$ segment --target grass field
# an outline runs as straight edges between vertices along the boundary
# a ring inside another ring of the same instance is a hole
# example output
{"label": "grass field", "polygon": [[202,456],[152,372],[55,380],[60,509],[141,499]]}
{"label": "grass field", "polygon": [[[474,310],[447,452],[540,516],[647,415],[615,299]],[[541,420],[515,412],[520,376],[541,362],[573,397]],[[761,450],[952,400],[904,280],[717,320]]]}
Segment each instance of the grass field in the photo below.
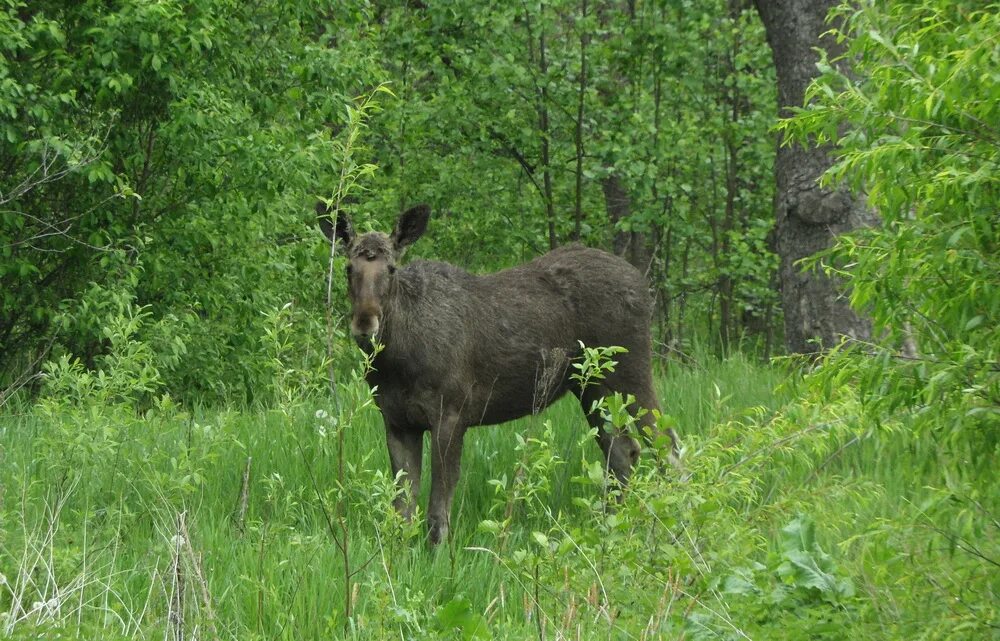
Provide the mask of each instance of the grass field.
{"label": "grass field", "polygon": [[[421,523],[402,525],[389,507],[391,484],[380,418],[357,380],[342,385],[339,412],[330,400],[312,400],[269,410],[155,408],[142,414],[115,405],[76,404],[57,398],[0,416],[0,638],[380,639],[439,638],[478,639],[825,639],[998,638],[998,501],[993,471],[971,454],[964,478],[940,478],[936,459],[959,455],[907,438],[904,424],[865,434],[852,425],[850,397],[831,404],[802,402],[799,384],[784,384],[781,370],[736,358],[683,367],[671,364],[657,379],[663,405],[679,426],[685,443],[684,473],[658,469],[648,458],[622,501],[603,502],[597,449],[573,399],[565,399],[539,416],[469,433],[454,510],[452,541],[436,550],[427,547]],[[420,504],[426,507],[428,476]]]}

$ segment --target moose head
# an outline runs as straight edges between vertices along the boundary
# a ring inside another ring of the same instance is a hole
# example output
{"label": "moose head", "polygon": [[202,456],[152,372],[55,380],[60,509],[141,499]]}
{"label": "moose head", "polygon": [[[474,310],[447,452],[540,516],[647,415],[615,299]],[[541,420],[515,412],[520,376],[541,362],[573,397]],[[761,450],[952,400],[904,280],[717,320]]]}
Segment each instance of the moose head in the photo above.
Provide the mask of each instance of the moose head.
{"label": "moose head", "polygon": [[430,214],[429,205],[418,205],[401,214],[391,235],[378,231],[356,234],[351,221],[343,212],[336,214],[336,220],[332,222],[330,210],[321,202],[316,205],[321,228],[330,241],[339,241],[345,249],[348,260],[346,271],[351,312],[350,328],[353,338],[362,346],[369,346],[379,334],[385,306],[393,289],[398,262],[406,248],[422,236],[426,230]]}

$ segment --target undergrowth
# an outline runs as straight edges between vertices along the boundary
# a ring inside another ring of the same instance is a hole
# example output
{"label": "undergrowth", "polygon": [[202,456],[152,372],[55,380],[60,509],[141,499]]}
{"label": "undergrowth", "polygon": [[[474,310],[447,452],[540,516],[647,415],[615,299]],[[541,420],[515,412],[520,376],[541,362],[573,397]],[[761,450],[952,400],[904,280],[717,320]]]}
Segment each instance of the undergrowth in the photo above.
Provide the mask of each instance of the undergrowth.
{"label": "undergrowth", "polygon": [[62,363],[49,370],[48,393],[35,407],[8,408],[0,423],[0,635],[10,638],[310,639],[346,636],[361,639],[770,639],[996,639],[998,535],[996,481],[986,472],[947,473],[963,453],[909,437],[904,423],[872,429],[857,422],[857,400],[848,388],[816,400],[801,380],[740,357],[669,366],[656,379],[666,417],[682,434],[681,468],[664,467],[646,455],[621,497],[606,483],[600,453],[575,402],[561,402],[540,416],[469,432],[449,545],[429,548],[422,523],[405,524],[396,516],[380,417],[360,373],[338,377],[338,402],[293,393],[301,377],[291,375],[270,409],[184,408],[144,387],[138,404],[123,393],[133,376],[152,381],[142,353],[125,351],[126,366],[100,374]]}

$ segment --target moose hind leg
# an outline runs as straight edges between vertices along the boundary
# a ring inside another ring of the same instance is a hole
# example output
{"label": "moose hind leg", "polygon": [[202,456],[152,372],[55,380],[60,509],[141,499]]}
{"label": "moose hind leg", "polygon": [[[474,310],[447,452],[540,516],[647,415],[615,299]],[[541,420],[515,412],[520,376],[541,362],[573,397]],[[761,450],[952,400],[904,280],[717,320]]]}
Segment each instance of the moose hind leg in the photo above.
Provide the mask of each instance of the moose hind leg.
{"label": "moose hind leg", "polygon": [[446,541],[449,533],[452,501],[457,482],[459,478],[465,427],[459,424],[456,414],[446,414],[431,431],[431,442],[432,484],[430,502],[428,513],[428,523],[430,543],[435,545]]}
{"label": "moose hind leg", "polygon": [[[400,428],[391,426],[386,422],[386,437],[392,472],[398,483],[401,493],[396,497],[394,504],[397,510],[404,519],[408,521],[412,518],[416,509],[420,488],[423,442],[423,432],[419,430]],[[403,472],[402,478],[399,472]]]}

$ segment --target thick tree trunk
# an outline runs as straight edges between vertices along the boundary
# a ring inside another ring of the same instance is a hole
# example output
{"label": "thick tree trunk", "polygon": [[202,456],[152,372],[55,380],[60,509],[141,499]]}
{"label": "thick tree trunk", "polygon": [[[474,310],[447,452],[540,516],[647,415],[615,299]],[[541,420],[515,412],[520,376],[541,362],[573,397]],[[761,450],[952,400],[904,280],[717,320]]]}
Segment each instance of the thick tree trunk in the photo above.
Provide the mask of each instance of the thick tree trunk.
{"label": "thick tree trunk", "polygon": [[[605,168],[608,172],[601,182],[608,218],[614,227],[621,221],[630,218],[632,214],[632,204],[629,189],[614,166],[619,162],[626,162],[627,158],[616,158],[610,161],[606,160]],[[598,83],[596,89],[604,110],[623,123],[632,108],[621,103],[621,96],[631,95],[631,83],[636,82],[628,71],[613,63],[603,83]],[[640,231],[625,231],[614,229],[613,250],[615,254],[624,258],[639,270],[649,282],[653,257],[648,236]],[[615,30],[612,26],[614,15],[623,11],[633,22],[636,18],[634,2],[614,2],[596,3],[594,8],[597,18],[599,38],[604,46],[608,46]]]}
{"label": "thick tree trunk", "polygon": [[[613,249],[615,254],[624,258],[648,278],[651,266],[652,256],[648,246],[646,237],[643,233],[636,231],[624,231],[614,230]],[[602,189],[604,194],[607,213],[612,225],[616,225],[620,221],[628,218],[631,214],[631,200],[627,190],[617,174],[612,173],[602,180]]]}
{"label": "thick tree trunk", "polygon": [[[803,353],[833,346],[845,336],[861,339],[870,338],[870,323],[851,309],[841,283],[815,271],[803,272],[796,262],[830,246],[836,236],[863,226],[877,224],[877,218],[864,201],[843,190],[832,191],[819,188],[816,180],[832,164],[825,147],[782,146],[779,142],[776,163],[776,246],[781,262],[780,272],[786,347],[792,352]],[[822,46],[833,53],[836,45],[829,38],[819,39],[829,28],[824,19],[835,0],[754,0],[764,25],[776,68],[781,115],[788,115],[788,108],[803,105],[805,89],[817,73],[815,47]]]}

